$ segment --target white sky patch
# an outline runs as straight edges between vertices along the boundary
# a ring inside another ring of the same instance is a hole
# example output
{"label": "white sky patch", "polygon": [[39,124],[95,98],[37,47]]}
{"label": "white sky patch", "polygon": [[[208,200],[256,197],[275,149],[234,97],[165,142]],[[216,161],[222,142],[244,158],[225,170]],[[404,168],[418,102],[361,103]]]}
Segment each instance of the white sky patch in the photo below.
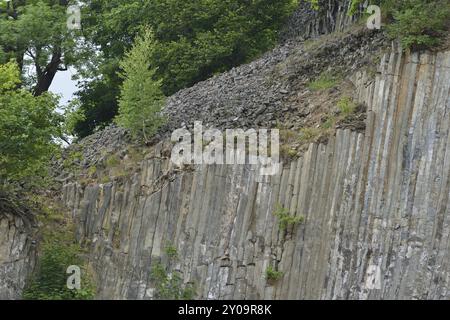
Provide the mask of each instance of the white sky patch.
{"label": "white sky patch", "polygon": [[65,105],[74,98],[74,93],[80,89],[77,86],[77,81],[72,80],[72,76],[77,72],[72,68],[70,68],[66,71],[58,71],[55,76],[53,81],[49,89],[50,92],[57,94],[61,96],[60,104]]}

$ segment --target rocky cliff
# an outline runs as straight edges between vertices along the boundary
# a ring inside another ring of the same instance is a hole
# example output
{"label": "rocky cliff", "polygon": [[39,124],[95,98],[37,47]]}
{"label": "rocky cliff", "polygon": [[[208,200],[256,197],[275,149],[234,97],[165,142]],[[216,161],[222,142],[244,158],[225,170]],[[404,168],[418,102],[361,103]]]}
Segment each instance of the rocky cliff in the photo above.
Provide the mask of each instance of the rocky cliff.
{"label": "rocky cliff", "polygon": [[300,0],[298,9],[293,13],[281,34],[281,42],[303,41],[310,38],[314,38],[334,32],[341,32],[358,20],[359,15],[358,14],[351,16],[347,14],[351,0],[342,0],[338,1],[330,0],[320,0],[320,10],[313,10],[309,1],[304,0]]}
{"label": "rocky cliff", "polygon": [[[6,206],[0,205],[0,300],[7,299],[20,299],[21,295],[29,276],[33,270],[35,263],[35,257],[36,253],[34,239],[33,241],[32,219],[19,215],[13,210],[7,210]],[[1,198],[0,204],[7,200]]]}
{"label": "rocky cliff", "polygon": [[[175,267],[185,282],[195,284],[197,298],[215,299],[448,299],[450,280],[449,238],[450,228],[450,52],[405,55],[394,47],[383,56],[374,79],[365,72],[357,72],[351,77],[356,97],[368,107],[365,133],[340,130],[325,144],[312,143],[303,156],[285,166],[278,176],[261,177],[253,167],[220,165],[202,166],[183,171],[174,170],[169,161],[157,148],[141,165],[141,170],[132,177],[108,183],[82,186],[76,182],[64,186],[64,200],[78,224],[78,236],[90,249],[90,262],[96,272],[100,298],[151,299],[156,288],[150,276],[152,264],[168,261],[166,246],[175,246],[179,255]],[[304,216],[304,223],[282,229],[273,213],[278,203],[289,211],[290,216]],[[277,281],[268,281],[267,270],[269,266],[283,274]]]}
{"label": "rocky cliff", "polygon": [[[88,260],[95,277],[99,299],[152,299],[157,297],[158,284],[151,274],[155,265],[161,265],[170,274],[179,274],[184,285],[195,287],[195,297],[210,299],[450,299],[450,269],[450,52],[405,54],[387,42],[382,33],[367,30],[362,26],[344,29],[356,21],[346,15],[347,1],[330,1],[323,12],[317,13],[302,5],[294,15],[283,33],[282,44],[255,61],[181,91],[170,98],[164,111],[170,120],[155,139],[155,146],[145,149],[145,159],[133,160],[128,150],[131,142],[123,130],[113,127],[89,137],[73,148],[83,154],[79,164],[83,174],[66,173],[58,166],[59,180],[64,182],[61,199],[77,226],[77,238],[88,251]],[[342,96],[351,96],[361,107],[352,124],[338,123],[329,136],[301,146],[294,145],[295,153],[276,176],[261,176],[257,167],[242,165],[216,165],[175,168],[169,159],[171,145],[167,138],[173,130],[183,127],[192,128],[194,121],[202,121],[205,127],[227,128],[274,127],[282,123],[285,130],[297,131],[303,128],[321,128],[329,115],[337,115],[336,104]],[[0,216],[0,298],[17,298],[34,263],[34,249],[30,234],[18,216],[7,213]],[[307,85],[324,73],[340,75],[339,85],[317,92]],[[102,177],[98,171],[113,172],[108,166],[110,154],[133,168]],[[283,228],[275,213],[280,210],[287,216],[300,218]]]}

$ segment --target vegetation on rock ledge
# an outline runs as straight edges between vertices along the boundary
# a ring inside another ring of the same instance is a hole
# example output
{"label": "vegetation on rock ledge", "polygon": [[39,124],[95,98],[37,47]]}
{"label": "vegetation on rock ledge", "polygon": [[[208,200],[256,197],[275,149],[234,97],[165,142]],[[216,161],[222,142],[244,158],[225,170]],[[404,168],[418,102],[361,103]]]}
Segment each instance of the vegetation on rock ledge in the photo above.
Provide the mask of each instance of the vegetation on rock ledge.
{"label": "vegetation on rock ledge", "polygon": [[[42,230],[42,239],[40,244],[37,268],[23,294],[23,298],[29,300],[86,300],[93,299],[95,294],[95,289],[86,265],[83,260],[83,251],[79,244],[75,241],[74,229],[75,227],[69,218],[63,216],[60,210],[50,207],[44,205],[42,198],[36,197],[35,201],[46,210],[38,217],[40,221]],[[81,278],[81,290],[67,288],[67,280],[69,276],[66,272],[68,267],[74,265],[78,266],[82,269]]]}

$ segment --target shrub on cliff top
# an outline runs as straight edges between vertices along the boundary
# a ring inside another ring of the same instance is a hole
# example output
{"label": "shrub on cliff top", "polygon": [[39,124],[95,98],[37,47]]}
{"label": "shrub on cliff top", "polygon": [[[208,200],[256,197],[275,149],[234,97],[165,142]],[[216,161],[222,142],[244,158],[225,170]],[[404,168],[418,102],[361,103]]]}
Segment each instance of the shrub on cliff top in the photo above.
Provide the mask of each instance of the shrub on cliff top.
{"label": "shrub on cliff top", "polygon": [[[380,5],[382,9],[382,14],[386,20],[388,33],[391,37],[400,39],[403,48],[415,50],[424,49],[430,49],[439,45],[448,32],[450,24],[450,2],[447,0],[375,0],[368,2],[371,4]],[[349,9],[349,14],[352,15],[356,13],[361,9],[364,2],[363,0],[352,0]],[[318,9],[327,2],[318,0],[308,0],[314,9]]]}
{"label": "shrub on cliff top", "polygon": [[393,20],[392,24],[388,25],[388,31],[390,36],[394,38],[399,38],[404,49],[409,48],[413,50],[432,48],[439,45],[442,41],[442,38],[448,33],[450,16],[450,2],[447,0],[422,1],[416,0],[409,0],[407,1],[399,1],[401,4],[393,6],[392,14]]}

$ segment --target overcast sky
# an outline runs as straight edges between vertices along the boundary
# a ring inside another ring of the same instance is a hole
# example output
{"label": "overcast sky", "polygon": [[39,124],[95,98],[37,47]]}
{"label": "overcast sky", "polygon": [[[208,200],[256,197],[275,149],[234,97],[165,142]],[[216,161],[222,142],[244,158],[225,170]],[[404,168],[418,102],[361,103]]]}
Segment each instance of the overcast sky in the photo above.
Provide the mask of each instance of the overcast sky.
{"label": "overcast sky", "polygon": [[78,89],[76,85],[77,81],[71,80],[71,76],[75,71],[69,68],[69,71],[61,71],[57,72],[49,90],[54,93],[62,96],[61,101],[60,99],[60,104],[63,105],[67,104],[67,102],[73,98],[73,95]]}

